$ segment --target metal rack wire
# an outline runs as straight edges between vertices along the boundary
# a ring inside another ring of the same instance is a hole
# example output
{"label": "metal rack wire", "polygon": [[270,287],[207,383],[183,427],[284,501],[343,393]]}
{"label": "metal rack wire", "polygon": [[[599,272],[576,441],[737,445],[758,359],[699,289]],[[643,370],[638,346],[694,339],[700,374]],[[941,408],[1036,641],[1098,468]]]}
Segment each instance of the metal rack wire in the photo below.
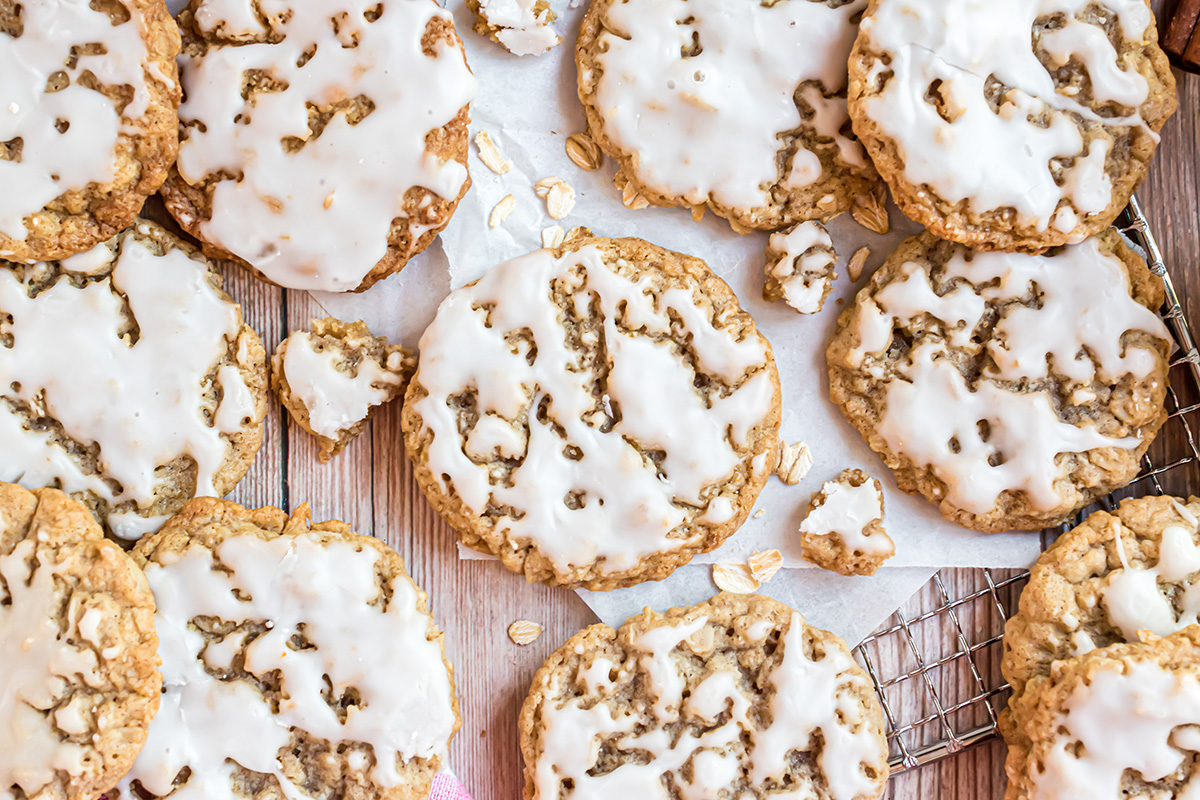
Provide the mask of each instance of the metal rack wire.
{"label": "metal rack wire", "polygon": [[[995,736],[1008,689],[1000,674],[1002,626],[1013,611],[1028,573],[1011,570],[959,570],[937,573],[922,591],[854,650],[867,671],[881,700],[890,744],[890,765],[894,774],[935,762]],[[1154,461],[1147,455],[1142,473],[1126,488],[1080,513],[1078,520],[1097,508],[1111,509],[1122,496],[1164,492],[1160,479],[1167,473],[1200,461],[1193,424],[1200,424],[1200,359],[1178,296],[1142,209],[1135,197],[1115,225],[1164,283],[1166,300],[1160,312],[1179,346],[1172,359],[1167,404],[1168,416],[1157,442]],[[1062,531],[1043,532],[1043,549]]]}

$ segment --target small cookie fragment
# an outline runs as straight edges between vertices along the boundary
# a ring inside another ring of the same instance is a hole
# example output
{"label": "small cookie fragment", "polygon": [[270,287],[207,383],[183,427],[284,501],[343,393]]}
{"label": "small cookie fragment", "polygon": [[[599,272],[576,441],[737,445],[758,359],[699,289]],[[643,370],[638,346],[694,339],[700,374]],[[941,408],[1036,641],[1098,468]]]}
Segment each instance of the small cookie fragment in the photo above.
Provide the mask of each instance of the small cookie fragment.
{"label": "small cookie fragment", "polygon": [[705,603],[660,614],[649,610],[626,621],[618,630],[595,624],[572,637],[550,656],[534,678],[520,717],[521,749],[525,766],[524,800],[559,800],[563,798],[828,798],[832,800],[874,800],[882,795],[888,774],[887,747],[879,702],[869,679],[840,638],[806,624],[800,613],[777,601],[758,595],[719,594]]}
{"label": "small cookie fragment", "polygon": [[119,800],[150,800],[167,797],[248,798],[287,797],[302,800],[354,800],[358,798],[425,798],[460,722],[452,670],[445,657],[441,633],[428,611],[426,594],[409,578],[400,555],[376,538],[354,534],[344,522],[310,523],[307,504],[290,515],[275,508],[248,509],[209,497],[189,502],[159,533],[140,542],[134,553],[155,596],[165,690],[143,751],[119,788]]}
{"label": "small cookie fragment", "polygon": [[548,0],[467,0],[467,4],[475,16],[474,31],[500,44],[513,55],[522,56],[530,55],[540,56],[561,43],[562,39],[549,25],[557,19],[557,15],[551,10]]}
{"label": "small cookie fragment", "polygon": [[415,366],[415,358],[407,348],[389,343],[386,337],[374,336],[362,320],[349,323],[333,318],[311,320],[312,332],[295,331],[280,344],[271,362],[271,387],[297,424],[318,438],[320,446],[319,460],[326,463],[363,432],[369,420],[383,404],[402,394]]}
{"label": "small cookie fragment", "polygon": [[133,763],[146,740],[146,730],[159,705],[162,678],[157,668],[158,639],[153,625],[154,599],[138,565],[104,534],[86,507],[54,489],[28,489],[0,482],[0,670],[4,683],[0,698],[0,797],[54,800],[92,800],[115,786]]}
{"label": "small cookie fragment", "polygon": [[765,253],[765,277],[762,295],[766,301],[783,301],[799,313],[812,314],[819,312],[829,295],[837,275],[834,268],[837,258],[831,238],[823,225],[815,221],[805,221],[785,231],[770,234]]}
{"label": "small cookie fragment", "polygon": [[761,584],[767,583],[779,570],[783,565],[783,556],[777,548],[764,551],[755,551],[749,558],[747,564],[753,578]]}
{"label": "small cookie fragment", "polygon": [[775,470],[775,474],[785,485],[796,485],[807,475],[813,464],[813,459],[810,449],[806,443],[800,442],[799,443],[783,444],[779,451],[779,460]]}
{"label": "small cookie fragment", "polygon": [[510,640],[514,643],[522,646],[530,644],[540,637],[543,628],[540,624],[527,620],[517,620],[510,624],[507,630],[507,634]]}
{"label": "small cookie fragment", "polygon": [[895,553],[894,543],[883,528],[884,501],[880,482],[859,469],[845,469],[837,479],[825,483],[810,499],[805,518],[800,527],[804,559],[823,568],[845,575],[873,575],[880,565]]}

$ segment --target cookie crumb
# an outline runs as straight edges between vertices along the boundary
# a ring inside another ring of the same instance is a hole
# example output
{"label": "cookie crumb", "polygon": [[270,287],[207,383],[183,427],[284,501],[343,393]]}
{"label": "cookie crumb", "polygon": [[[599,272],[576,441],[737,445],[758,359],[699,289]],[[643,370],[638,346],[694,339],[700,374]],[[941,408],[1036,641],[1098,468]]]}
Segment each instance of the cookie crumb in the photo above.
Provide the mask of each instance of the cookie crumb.
{"label": "cookie crumb", "polygon": [[507,630],[508,636],[512,642],[518,645],[523,646],[530,644],[540,637],[543,628],[540,624],[527,620],[518,620],[510,624]]}
{"label": "cookie crumb", "polygon": [[[634,182],[630,180],[619,170],[614,176],[614,186],[621,191],[623,205],[632,210],[644,209],[650,205],[649,200],[642,195]],[[696,219],[696,213],[693,208],[693,218]]]}
{"label": "cookie crumb", "polygon": [[546,228],[542,230],[541,235],[542,246],[545,248],[556,248],[562,245],[565,239],[565,234],[562,226],[554,225]]}
{"label": "cookie crumb", "polygon": [[861,470],[847,468],[834,480],[826,482],[810,499],[806,516],[800,527],[803,544],[803,558],[820,567],[846,575],[872,575],[884,561],[895,554],[894,543],[883,528],[883,499],[881,483]]}
{"label": "cookie crumb", "polygon": [[748,558],[748,566],[753,578],[761,584],[767,583],[779,570],[783,565],[783,556],[777,548],[764,551],[756,551]]}
{"label": "cookie crumb", "polygon": [[753,514],[753,518],[757,519],[762,517],[766,513],[764,509],[759,509]]}
{"label": "cookie crumb", "polygon": [[817,221],[806,221],[770,236],[764,255],[764,281],[762,296],[765,301],[782,301],[799,313],[812,314],[819,312],[830,293],[837,276],[835,269],[837,255],[827,229]]}
{"label": "cookie crumb", "polygon": [[761,585],[753,576],[749,567],[741,564],[713,564],[711,572],[711,577],[713,582],[720,590],[740,594],[750,594],[756,591]]}
{"label": "cookie crumb", "polygon": [[813,464],[813,458],[810,450],[806,443],[801,442],[790,444],[781,445],[779,459],[775,473],[785,485],[796,485],[807,475]]}
{"label": "cookie crumb", "polygon": [[496,174],[503,174],[509,172],[513,165],[512,161],[504,158],[496,145],[487,131],[480,131],[475,134],[474,140],[478,150],[478,157],[490,171]]}

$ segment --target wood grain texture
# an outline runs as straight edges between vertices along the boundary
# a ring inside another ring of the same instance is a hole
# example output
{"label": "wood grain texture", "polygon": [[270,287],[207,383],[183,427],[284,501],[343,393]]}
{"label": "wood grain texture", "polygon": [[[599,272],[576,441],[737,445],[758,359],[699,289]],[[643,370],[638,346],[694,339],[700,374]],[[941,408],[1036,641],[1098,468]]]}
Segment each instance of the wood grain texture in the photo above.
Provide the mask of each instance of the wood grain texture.
{"label": "wood grain texture", "polygon": [[[402,447],[397,403],[377,415],[366,433],[326,466],[317,462],[315,441],[290,421],[273,398],[264,445],[252,469],[231,498],[245,504],[293,507],[308,501],[315,519],[340,518],[387,541],[402,554],[414,579],[429,592],[436,621],[446,633],[446,650],[455,667],[464,723],[451,747],[450,764],[477,800],[511,800],[520,796],[522,777],[516,734],[516,719],[528,684],[543,659],[560,643],[595,618],[575,594],[530,584],[495,563],[459,560],[451,532],[419,494]],[[1200,78],[1179,74],[1181,109],[1165,128],[1159,155],[1140,194],[1176,285],[1193,319],[1200,320],[1200,176]],[[889,789],[892,798],[990,800],[1004,796],[1003,745],[992,741],[937,764],[896,777]],[[310,318],[325,315],[306,293],[284,291],[265,285],[233,267],[226,270],[227,285],[271,353],[288,330],[306,327]],[[961,658],[938,668],[930,680],[948,705],[978,690],[976,676]],[[923,648],[949,655],[959,644],[955,627],[944,619],[915,626],[913,637]],[[958,621],[966,638],[975,642],[1002,623],[992,605],[981,603],[960,609]],[[926,691],[917,679],[889,690],[889,701],[909,720],[931,712]],[[893,636],[877,646],[880,668],[900,672],[913,669],[914,657],[903,637]],[[544,635],[528,647],[515,646],[505,637],[508,624],[522,617],[543,624]],[[1198,491],[1200,472],[1187,466],[1162,476],[1162,485],[1171,492]],[[941,574],[950,595],[980,586],[978,570],[948,570]],[[1152,454],[1179,453],[1186,443],[1180,426],[1167,428]],[[976,663],[982,678],[992,686],[999,676],[998,650],[981,653]],[[926,587],[913,606],[938,601],[934,587]],[[937,734],[933,725],[913,732],[914,741]]]}

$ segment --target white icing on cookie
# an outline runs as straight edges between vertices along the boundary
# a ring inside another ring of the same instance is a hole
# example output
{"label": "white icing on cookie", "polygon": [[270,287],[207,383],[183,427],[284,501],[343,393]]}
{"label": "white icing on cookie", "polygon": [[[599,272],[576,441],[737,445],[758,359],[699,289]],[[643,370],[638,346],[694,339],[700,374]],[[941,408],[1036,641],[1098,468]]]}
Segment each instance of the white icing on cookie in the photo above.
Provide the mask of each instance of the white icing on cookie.
{"label": "white icing on cookie", "polygon": [[[801,616],[793,611],[783,642],[783,660],[768,673],[769,703],[765,726],[751,712],[755,703],[739,686],[741,674],[731,668],[716,668],[684,698],[685,683],[673,653],[708,621],[702,616],[686,623],[657,627],[633,636],[630,643],[654,706],[642,713],[613,712],[604,701],[585,709],[583,697],[557,704],[558,687],[552,683],[542,713],[541,751],[532,780],[539,796],[555,797],[563,779],[574,781],[572,797],[578,800],[608,800],[615,797],[668,798],[664,776],[670,775],[684,800],[732,796],[742,777],[755,786],[782,778],[790,752],[810,750],[818,733],[823,743],[817,760],[830,800],[876,796],[877,782],[865,774],[864,766],[879,774],[884,768],[881,739],[862,710],[857,694],[871,691],[868,681],[845,650],[826,646],[819,661],[804,652],[805,625]],[[628,762],[598,776],[590,773],[606,738],[623,752],[639,751],[650,755],[649,763]],[[587,685],[602,687],[628,682],[628,673],[618,674],[616,681],[590,670]],[[664,726],[680,720],[705,728],[701,734],[685,729],[676,740]],[[691,778],[684,778],[680,771],[690,762]],[[649,725],[643,733],[633,733],[641,725]]]}
{"label": "white icing on cookie", "polygon": [[790,232],[774,232],[768,239],[766,272],[768,276],[777,279],[785,302],[799,313],[812,314],[820,310],[829,286],[836,278],[834,267],[837,257],[827,230],[817,221],[805,221],[795,226]]}
{"label": "white icing on cookie", "polygon": [[[157,604],[155,619],[164,683],[160,709],[150,725],[147,743],[119,788],[126,799],[139,796],[130,787],[135,781],[152,794],[183,800],[233,800],[240,796],[232,783],[235,765],[274,777],[289,800],[312,796],[286,777],[278,757],[296,729],[333,745],[363,743],[372,749],[375,761],[363,778],[388,789],[402,784],[398,761],[444,756],[455,725],[451,686],[438,642],[427,640],[429,617],[417,608],[418,597],[410,581],[401,576],[391,581],[391,597],[381,605],[376,568],[379,552],[347,540],[322,543],[312,534],[265,539],[250,534],[222,541],[215,553],[195,545],[166,564],[150,563],[145,571]],[[210,617],[236,624],[266,624],[244,649],[244,670],[261,677],[278,670],[282,701],[274,712],[269,701],[247,679],[218,680],[204,666],[226,664],[247,638],[244,628],[234,630],[215,646],[205,647],[205,639],[189,625],[196,617]],[[329,692],[335,703],[353,688],[359,699],[342,721],[321,693]],[[290,643],[299,634],[312,646],[298,649]],[[185,767],[191,775],[178,787],[172,783]],[[233,572],[217,570],[217,560]]]}
{"label": "white icing on cookie", "polygon": [[[882,91],[865,99],[864,111],[882,134],[898,144],[906,181],[916,186],[926,185],[950,205],[966,200],[972,213],[982,214],[1012,207],[1018,224],[1070,233],[1082,215],[1100,213],[1112,202],[1112,183],[1104,171],[1108,142],[1084,139],[1078,119],[1101,124],[1115,136],[1145,125],[1137,108],[1147,99],[1149,87],[1145,77],[1125,65],[1103,29],[1075,18],[1091,0],[1015,0],[1000,5],[987,0],[881,0],[861,25],[867,49],[889,54],[890,63],[876,62],[867,83],[883,79]],[[1086,68],[1095,100],[1119,104],[1117,117],[1102,118],[1074,97],[1056,90],[1051,75],[1035,54],[1032,44],[1034,21],[1062,14],[1062,27],[1041,33],[1041,46],[1056,69],[1072,59]],[[1145,0],[1108,0],[1102,10],[1116,15],[1124,41],[1138,45],[1144,42],[1151,19]],[[987,95],[990,80],[998,80],[1003,88],[998,112],[992,110]],[[940,93],[949,123],[929,98]],[[1072,166],[1064,164],[1060,181],[1052,166],[1074,159]]]}
{"label": "white icing on cookie", "polygon": [[55,728],[77,728],[87,720],[79,717],[82,711],[66,705],[54,711],[73,682],[100,689],[107,680],[98,673],[98,660],[90,648],[69,643],[82,634],[83,619],[58,622],[63,611],[57,598],[59,569],[28,539],[19,542],[10,554],[0,557],[0,575],[8,592],[0,591],[11,602],[0,605],[0,656],[5,688],[0,694],[0,800],[35,796],[62,771],[73,777],[83,773],[85,748],[70,741]]}
{"label": "white icing on cookie", "polygon": [[[818,158],[797,138],[798,154],[781,168],[776,159],[783,147],[780,135],[800,128],[803,120],[792,96],[804,81],[818,82],[826,94],[837,94],[847,86],[847,59],[857,28],[850,20],[866,6],[865,0],[856,0],[836,8],[805,0],[787,0],[770,5],[719,0],[643,0],[614,3],[605,10],[606,31],[601,34],[596,104],[604,123],[604,133],[623,151],[633,156],[638,181],[669,196],[681,197],[691,204],[703,204],[710,198],[730,208],[750,209],[770,204],[769,188],[784,179],[786,188],[798,188],[815,182],[822,172]],[[866,163],[861,146],[839,133],[848,117],[844,98],[827,98],[814,86],[802,95],[815,112],[814,126],[822,137],[835,140],[840,160],[855,167]],[[683,57],[680,50],[690,48],[696,36],[703,52]]]}
{"label": "white icing on cookie", "polygon": [[[242,176],[217,183],[212,196],[213,218],[199,224],[202,237],[242,258],[273,281],[285,287],[337,291],[353,290],[384,256],[393,219],[406,216],[401,203],[410,187],[423,187],[448,200],[456,198],[468,175],[464,165],[426,153],[426,134],[449,123],[475,96],[476,85],[458,45],[438,39],[430,57],[422,52],[421,39],[430,20],[451,18],[431,0],[338,0],[332,3],[292,6],[277,0],[265,0],[260,4],[280,42],[211,47],[203,57],[179,59],[187,98],[179,112],[188,127],[177,165],[183,180],[194,184],[221,170]],[[202,0],[195,13],[204,31],[223,26],[258,40],[266,33],[245,0]],[[309,106],[324,109],[358,97],[369,98],[374,109],[353,126],[342,109],[333,114],[317,139],[311,140]],[[289,88],[255,94],[252,105],[242,99],[243,77],[250,70],[262,70]],[[428,220],[410,219],[414,241]],[[282,142],[297,139],[308,144],[290,152]],[[377,6],[383,13],[372,21]]]}
{"label": "white icing on cookie", "polygon": [[540,12],[534,10],[537,0],[480,0],[480,9],[478,13],[488,24],[499,29],[494,33],[501,44],[514,55],[541,55],[559,44],[562,40],[549,26],[549,5]]}
{"label": "white icing on cookie", "polygon": [[[23,220],[65,192],[82,189],[92,183],[108,184],[116,177],[116,147],[120,133],[137,131],[138,121],[146,113],[150,100],[144,67],[148,54],[142,38],[145,21],[137,7],[127,7],[130,19],[115,26],[103,9],[94,10],[87,0],[21,0],[19,17],[23,28],[20,37],[0,36],[0,144],[20,140],[20,157],[10,160],[0,159],[0,233],[23,242],[30,232]],[[102,86],[129,86],[132,98],[120,113],[112,100],[79,82],[84,73],[90,73]],[[66,76],[70,84],[57,92],[46,92],[48,82],[57,72]],[[72,56],[72,49],[98,45],[104,52]]]}
{"label": "white icing on cookie", "polygon": [[[12,345],[0,349],[0,453],[0,480],[33,488],[57,483],[67,493],[92,492],[128,513],[151,505],[160,486],[154,470],[186,455],[196,462],[196,496],[217,494],[213,481],[230,451],[227,436],[243,430],[247,419],[261,419],[261,412],[237,369],[221,370],[217,377],[225,397],[216,408],[202,398],[213,370],[242,330],[239,308],[212,287],[208,264],[174,248],[156,256],[129,231],[117,238],[117,256],[105,245],[61,263],[68,267],[83,264],[90,279],[79,289],[66,277],[30,298],[28,277],[23,283],[12,269],[0,268],[0,312],[12,316],[12,323],[0,324],[0,335],[12,336]],[[70,439],[98,450],[99,474],[88,472],[51,438],[52,432],[33,425],[21,406],[58,421]],[[109,520],[115,531],[135,538],[154,524],[132,513]],[[121,318],[127,313],[136,323],[130,335]]]}
{"label": "white icing on cookie", "polygon": [[[1200,584],[1194,580],[1200,569],[1200,545],[1195,541],[1196,529],[1173,525],[1163,529],[1157,563],[1152,567],[1130,567],[1121,548],[1117,550],[1125,566],[1106,577],[1100,594],[1110,620],[1121,632],[1126,641],[1139,641],[1138,631],[1147,630],[1163,637],[1200,621]],[[1119,528],[1115,528],[1114,539],[1119,537]]]}
{"label": "white icing on cookie", "polygon": [[360,360],[353,375],[338,368],[346,360],[336,347],[328,347],[322,352],[315,351],[313,334],[297,331],[288,336],[283,362],[284,374],[292,394],[304,405],[309,415],[309,425],[317,434],[335,440],[340,433],[366,418],[371,408],[388,400],[388,385],[394,386],[403,383],[403,372],[384,370],[376,360],[368,357]]}
{"label": "white icing on cookie", "polygon": [[[847,353],[847,366],[858,368],[869,354],[883,354],[892,343],[894,325],[920,331],[930,327],[926,314],[950,328],[946,341],[951,347],[979,352],[971,336],[983,318],[988,302],[1003,302],[1036,293],[1040,306],[1006,305],[985,348],[993,360],[974,387],[968,385],[950,359],[946,344],[923,337],[887,388],[887,407],[878,430],[893,451],[906,456],[920,466],[930,466],[947,487],[947,498],[958,507],[978,513],[988,510],[1003,491],[1024,490],[1037,509],[1052,509],[1061,503],[1053,483],[1063,477],[1055,456],[1102,447],[1136,448],[1140,441],[1133,437],[1114,438],[1060,420],[1046,393],[1017,394],[993,381],[1039,380],[1052,372],[1087,386],[1095,379],[1115,384],[1126,374],[1142,380],[1154,370],[1157,359],[1147,348],[1123,346],[1122,337],[1127,331],[1144,331],[1169,342],[1169,335],[1161,319],[1132,298],[1128,277],[1119,258],[1101,253],[1095,238],[1048,256],[971,252],[960,248],[943,268],[955,287],[938,297],[926,271],[913,261],[903,265],[901,276],[861,304],[858,325],[859,346]],[[980,421],[987,421],[987,437],[980,431]],[[992,464],[1001,453],[1004,461]]]}
{"label": "white icing on cookie", "polygon": [[[1123,797],[1122,776],[1131,770],[1150,783],[1173,775],[1200,747],[1193,732],[1200,723],[1200,681],[1192,672],[1172,672],[1150,661],[1126,665],[1121,672],[1116,665],[1108,666],[1074,689],[1056,718],[1057,740],[1045,759],[1043,771],[1030,770],[1033,791],[1030,800],[1092,800]],[[1164,796],[1192,798],[1196,790],[1194,778],[1184,793],[1175,794],[1168,790]]]}
{"label": "white icing on cookie", "polygon": [[823,537],[835,535],[840,538],[847,551],[887,557],[894,553],[894,543],[884,531],[869,533],[864,529],[873,522],[881,521],[883,515],[882,496],[872,479],[856,487],[842,480],[826,481],[820,490],[825,499],[822,504],[809,513],[800,526],[800,533]]}
{"label": "white icing on cookie", "polygon": [[[449,295],[421,339],[418,383],[428,392],[414,406],[429,434],[428,468],[475,515],[495,507],[515,510],[498,516],[495,526],[514,544],[531,543],[561,571],[599,561],[610,571],[630,570],[644,556],[686,546],[704,531],[696,528],[690,538],[671,538],[670,533],[707,507],[717,523],[731,518],[735,506],[716,497],[707,488],[726,479],[749,459],[748,436],[771,412],[775,390],[765,339],[749,335],[739,342],[730,331],[714,327],[711,308],[699,306],[694,292],[684,288],[657,289],[652,274],[633,282],[606,265],[600,250],[590,245],[557,258],[545,249],[494,266],[482,279]],[[601,341],[589,332],[583,344],[612,364],[606,375],[607,394],[598,400],[591,393],[598,376],[591,358],[570,347],[564,326],[567,314],[602,316]],[[473,389],[478,421],[462,435],[451,399]],[[670,339],[655,341],[673,329],[688,332],[696,362],[690,365]],[[487,463],[498,456],[519,460],[508,481],[491,479]],[[741,387],[705,396],[696,388],[697,372],[710,380]],[[567,309],[560,308],[551,296],[552,286],[571,292]],[[658,466],[630,443],[646,452],[663,451]],[[526,330],[533,345],[517,337]]]}

